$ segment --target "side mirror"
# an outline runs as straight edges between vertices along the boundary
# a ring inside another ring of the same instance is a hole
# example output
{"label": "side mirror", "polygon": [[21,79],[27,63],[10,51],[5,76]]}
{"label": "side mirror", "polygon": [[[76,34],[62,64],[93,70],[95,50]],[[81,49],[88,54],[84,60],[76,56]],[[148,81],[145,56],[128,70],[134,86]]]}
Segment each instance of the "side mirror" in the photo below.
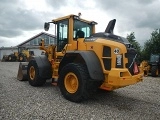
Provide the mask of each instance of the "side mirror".
{"label": "side mirror", "polygon": [[44,30],[47,31],[49,30],[50,24],[51,23],[45,22],[44,26]]}

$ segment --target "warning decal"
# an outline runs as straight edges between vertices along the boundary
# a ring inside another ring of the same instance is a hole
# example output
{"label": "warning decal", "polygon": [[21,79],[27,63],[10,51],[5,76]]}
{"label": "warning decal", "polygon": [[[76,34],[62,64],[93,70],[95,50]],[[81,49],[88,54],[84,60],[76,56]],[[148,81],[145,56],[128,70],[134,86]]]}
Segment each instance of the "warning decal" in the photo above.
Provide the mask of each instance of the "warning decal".
{"label": "warning decal", "polygon": [[119,48],[115,48],[114,51],[115,54],[119,54],[120,52]]}

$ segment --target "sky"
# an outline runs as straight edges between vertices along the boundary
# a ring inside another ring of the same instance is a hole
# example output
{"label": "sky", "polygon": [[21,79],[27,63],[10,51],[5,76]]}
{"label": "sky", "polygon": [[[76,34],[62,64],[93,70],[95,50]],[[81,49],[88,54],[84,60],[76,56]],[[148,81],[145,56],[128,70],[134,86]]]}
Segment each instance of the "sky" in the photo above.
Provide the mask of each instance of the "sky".
{"label": "sky", "polygon": [[[8,47],[15,46],[41,32],[45,32],[43,28],[45,22],[49,22],[53,19],[71,14],[76,14],[77,16],[80,11],[81,15],[82,13],[81,18],[95,21],[99,24],[96,25],[96,32],[101,32],[105,31],[105,29],[109,21],[116,18],[116,24],[114,30],[114,34],[125,37],[134,31],[136,39],[142,46],[146,40],[150,39],[152,32],[156,29],[160,29],[160,10],[159,8],[160,4],[160,0],[102,0],[46,0],[0,0],[0,47]],[[52,25],[51,28],[47,33],[54,34]]]}

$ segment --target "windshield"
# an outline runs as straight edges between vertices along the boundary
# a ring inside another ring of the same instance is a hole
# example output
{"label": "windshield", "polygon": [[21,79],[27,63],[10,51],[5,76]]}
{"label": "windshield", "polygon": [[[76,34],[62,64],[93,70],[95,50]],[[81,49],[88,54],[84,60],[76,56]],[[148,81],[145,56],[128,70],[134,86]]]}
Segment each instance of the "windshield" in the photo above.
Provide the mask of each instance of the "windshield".
{"label": "windshield", "polygon": [[159,60],[159,55],[151,55],[150,62],[158,62]]}
{"label": "windshield", "polygon": [[75,19],[74,22],[73,28],[74,34],[73,38],[76,38],[76,33],[79,31],[83,31],[84,33],[84,37],[89,37],[91,35],[92,31],[92,25],[89,24],[85,22]]}

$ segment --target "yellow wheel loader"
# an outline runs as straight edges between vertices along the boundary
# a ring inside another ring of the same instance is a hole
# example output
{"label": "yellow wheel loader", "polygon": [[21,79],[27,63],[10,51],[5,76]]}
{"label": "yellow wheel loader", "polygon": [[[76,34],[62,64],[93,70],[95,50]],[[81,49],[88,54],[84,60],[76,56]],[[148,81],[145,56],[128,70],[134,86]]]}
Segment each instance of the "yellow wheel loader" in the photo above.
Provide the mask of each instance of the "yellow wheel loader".
{"label": "yellow wheel loader", "polygon": [[150,60],[148,61],[144,60],[141,62],[141,66],[144,72],[144,75],[147,76],[150,74],[152,77],[158,77],[160,74],[160,54],[151,54],[150,56]]}
{"label": "yellow wheel loader", "polygon": [[136,83],[142,81],[143,77],[143,71],[137,66],[136,59],[137,54],[136,51],[128,41],[123,37],[113,34],[113,32],[116,20],[114,19],[110,21],[105,31],[103,32],[95,33],[95,26],[97,23],[93,21],[83,20],[80,16],[74,15],[70,15],[55,19],[50,22],[45,23],[44,28],[47,32],[51,23],[52,24],[55,25],[56,45],[51,45],[46,48],[43,39],[40,45],[40,49],[46,51],[45,55],[37,56],[32,57],[27,66],[22,68],[27,69],[27,77],[30,85],[35,86],[39,86],[44,85],[47,79],[53,79],[53,84],[57,83],[63,96],[68,100],[75,102],[80,102],[89,98],[98,88],[110,91]]}
{"label": "yellow wheel loader", "polygon": [[11,53],[10,55],[4,55],[3,58],[4,63],[6,61],[13,62],[17,61],[22,62],[26,62],[30,60],[31,56],[35,55],[34,54],[34,51],[30,51],[24,47],[18,47],[18,52]]}
{"label": "yellow wheel loader", "polygon": [[160,75],[160,54],[151,54],[149,63],[151,75],[152,77],[156,77]]}
{"label": "yellow wheel loader", "polygon": [[149,61],[143,60],[140,65],[140,66],[142,69],[144,73],[144,76],[148,76],[150,71],[150,66],[148,62]]}
{"label": "yellow wheel loader", "polygon": [[34,51],[30,51],[24,47],[19,47],[18,50],[17,61],[21,62],[25,62],[29,61],[32,56],[34,55]]}
{"label": "yellow wheel loader", "polygon": [[11,55],[4,55],[2,59],[2,62],[13,62],[17,61],[17,58],[18,52],[14,52],[14,53],[9,54]]}

